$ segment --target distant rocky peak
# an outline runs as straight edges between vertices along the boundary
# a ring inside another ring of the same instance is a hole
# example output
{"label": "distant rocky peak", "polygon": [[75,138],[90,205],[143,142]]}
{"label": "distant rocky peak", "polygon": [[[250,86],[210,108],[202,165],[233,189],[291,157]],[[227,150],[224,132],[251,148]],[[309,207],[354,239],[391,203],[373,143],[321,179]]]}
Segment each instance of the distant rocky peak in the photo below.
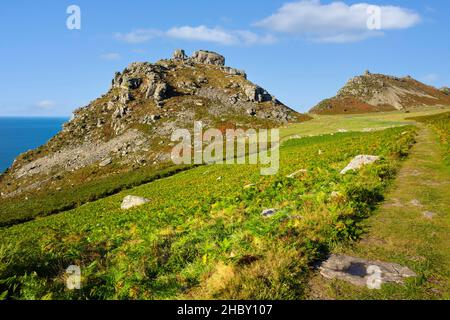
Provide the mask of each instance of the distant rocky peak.
{"label": "distant rocky peak", "polygon": [[360,113],[384,111],[397,110],[407,110],[412,108],[428,106],[450,105],[450,90],[447,88],[436,89],[435,87],[427,85],[416,80],[410,76],[400,77],[374,73],[366,70],[363,74],[352,78],[339,90],[336,96],[322,101],[311,110],[312,113],[327,114],[352,113]]}

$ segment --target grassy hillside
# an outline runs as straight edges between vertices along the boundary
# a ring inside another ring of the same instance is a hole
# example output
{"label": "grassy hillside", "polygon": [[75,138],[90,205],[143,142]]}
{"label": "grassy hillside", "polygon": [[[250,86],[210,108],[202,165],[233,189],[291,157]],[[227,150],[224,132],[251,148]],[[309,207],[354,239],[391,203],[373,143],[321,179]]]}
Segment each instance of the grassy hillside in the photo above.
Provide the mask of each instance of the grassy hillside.
{"label": "grassy hillside", "polygon": [[335,133],[341,131],[368,131],[379,130],[397,126],[408,125],[415,124],[415,120],[411,117],[418,117],[431,116],[437,114],[441,114],[446,111],[450,111],[450,107],[427,107],[406,113],[402,111],[382,112],[367,114],[337,115],[313,115],[313,119],[307,122],[291,124],[282,129],[281,136],[285,137],[293,135],[305,136]]}
{"label": "grassy hillside", "polygon": [[[67,187],[67,182],[61,181],[62,187],[58,190],[44,188],[39,191],[35,191],[13,198],[0,200],[0,226],[9,226],[31,220],[35,218],[57,213],[75,208],[87,202],[96,200],[153,180],[170,175],[186,168],[183,167],[150,167],[133,168],[133,170],[116,174],[114,165],[110,168],[100,168],[93,166],[84,169],[73,175],[71,182],[76,186]],[[291,124],[281,129],[280,134],[281,138],[311,136],[315,135],[336,133],[340,131],[366,131],[379,130],[397,126],[401,126],[415,123],[415,121],[407,118],[414,116],[426,116],[441,112],[443,108],[428,108],[409,113],[399,111],[364,115],[326,116],[320,116],[314,115],[314,119],[300,123]],[[102,178],[91,178],[101,174]]]}
{"label": "grassy hillside", "polygon": [[[10,226],[16,224],[22,223],[36,218],[46,216],[75,208],[87,202],[93,201],[119,192],[160,178],[169,176],[178,172],[191,168],[192,166],[162,166],[158,168],[152,167],[143,167],[119,174],[107,174],[103,177],[95,179],[90,179],[80,184],[67,189],[62,187],[60,190],[49,190],[45,189],[17,197],[2,199],[0,202],[0,227]],[[80,181],[90,175],[90,171],[99,171],[94,166],[78,172]]]}
{"label": "grassy hillside", "polygon": [[[0,230],[0,293],[4,298],[23,299],[138,299],[205,298],[293,299],[304,297],[310,264],[325,254],[339,242],[357,238],[361,233],[360,222],[370,214],[377,203],[383,199],[383,192],[394,176],[401,158],[405,157],[414,140],[415,129],[410,126],[365,133],[346,133],[290,140],[281,147],[281,169],[277,176],[260,176],[258,167],[247,165],[217,165],[203,166],[137,187],[66,212]],[[340,175],[340,171],[357,154],[373,154],[383,157],[380,161],[357,172]],[[82,290],[68,291],[65,287],[65,268],[74,264],[82,267]],[[130,194],[147,197],[152,201],[141,207],[125,211],[120,210],[120,204],[124,196]],[[277,213],[271,218],[261,217],[261,211],[269,208],[278,209]],[[308,170],[292,179],[285,176],[300,169]]]}

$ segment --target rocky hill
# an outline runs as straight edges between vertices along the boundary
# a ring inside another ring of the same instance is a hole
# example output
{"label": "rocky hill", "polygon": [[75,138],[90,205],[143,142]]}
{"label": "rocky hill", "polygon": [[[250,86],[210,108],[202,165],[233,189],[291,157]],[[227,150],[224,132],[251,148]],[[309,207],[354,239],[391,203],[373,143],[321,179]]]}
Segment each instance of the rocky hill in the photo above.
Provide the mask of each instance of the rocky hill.
{"label": "rocky hill", "polygon": [[338,92],[336,96],[322,101],[310,110],[311,113],[322,114],[330,114],[361,113],[385,111],[398,110],[408,110],[416,107],[442,105],[450,105],[450,97],[448,88],[437,89],[431,86],[426,85],[408,76],[401,78],[379,74],[373,74],[368,71],[363,75],[353,78]]}
{"label": "rocky hill", "polygon": [[130,64],[123,72],[117,72],[113,78],[111,87],[108,92],[88,105],[75,111],[71,120],[65,124],[63,130],[54,137],[46,144],[35,150],[28,151],[17,158],[12,166],[0,178],[0,188],[2,192],[2,199],[36,190],[53,189],[58,190],[111,174],[115,174],[145,166],[161,167],[169,164],[171,147],[175,144],[169,140],[174,129],[181,128],[192,129],[195,120],[202,120],[205,128],[214,127],[223,130],[230,128],[268,128],[309,119],[309,117],[297,113],[284,105],[262,88],[247,80],[246,72],[225,66],[225,58],[219,54],[207,51],[198,51],[188,58],[182,50],[177,50],[171,59],[161,60],[153,64],[147,62]]}

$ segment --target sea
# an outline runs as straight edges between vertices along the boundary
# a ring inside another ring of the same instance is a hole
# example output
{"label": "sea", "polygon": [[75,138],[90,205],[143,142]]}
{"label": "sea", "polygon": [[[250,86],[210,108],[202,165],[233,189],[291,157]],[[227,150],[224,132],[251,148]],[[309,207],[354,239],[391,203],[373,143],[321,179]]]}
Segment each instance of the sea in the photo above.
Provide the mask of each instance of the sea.
{"label": "sea", "polygon": [[19,154],[38,147],[44,144],[52,137],[59,132],[62,128],[63,123],[67,122],[70,118],[62,117],[0,117],[0,173],[4,172],[12,164],[14,160]]}

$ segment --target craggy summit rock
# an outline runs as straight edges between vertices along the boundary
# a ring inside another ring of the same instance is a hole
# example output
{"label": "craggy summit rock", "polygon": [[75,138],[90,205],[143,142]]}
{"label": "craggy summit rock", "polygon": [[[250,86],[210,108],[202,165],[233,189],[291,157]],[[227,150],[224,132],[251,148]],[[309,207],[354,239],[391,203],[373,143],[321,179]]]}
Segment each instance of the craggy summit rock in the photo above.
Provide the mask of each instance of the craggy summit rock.
{"label": "craggy summit rock", "polygon": [[204,50],[201,50],[197,51],[193,54],[192,59],[196,62],[206,64],[210,64],[220,66],[224,66],[225,64],[225,58],[221,55],[214,52]]}

